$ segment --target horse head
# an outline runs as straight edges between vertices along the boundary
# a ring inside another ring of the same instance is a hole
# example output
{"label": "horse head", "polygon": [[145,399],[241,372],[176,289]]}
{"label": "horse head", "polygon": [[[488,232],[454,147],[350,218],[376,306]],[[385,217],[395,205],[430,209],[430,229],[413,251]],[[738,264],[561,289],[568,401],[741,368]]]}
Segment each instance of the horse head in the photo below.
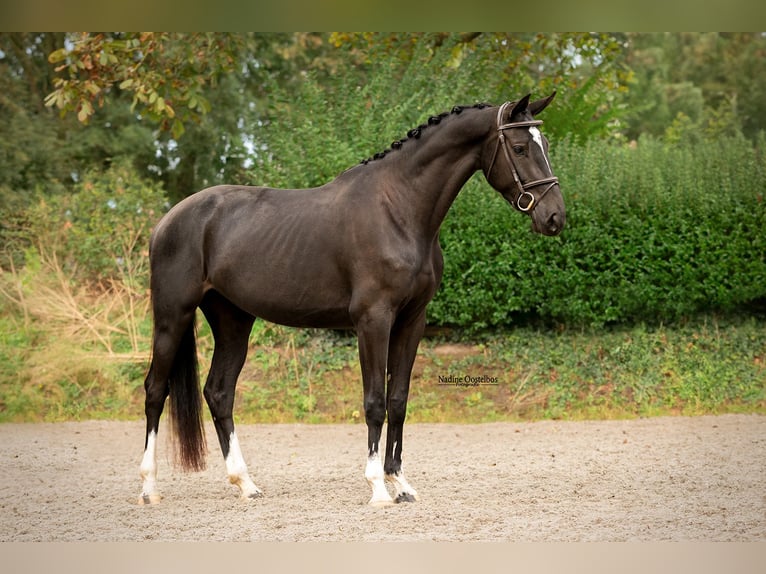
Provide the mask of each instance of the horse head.
{"label": "horse head", "polygon": [[554,99],[555,92],[548,97],[530,103],[530,94],[515,102],[506,102],[497,109],[495,136],[488,140],[487,150],[492,149],[489,162],[485,163],[484,173],[488,182],[497,190],[517,209],[531,217],[534,230],[547,236],[558,235],[564,227],[566,217],[564,203],[558,180],[553,173],[548,154],[548,141],[538,128],[543,122],[534,118]]}

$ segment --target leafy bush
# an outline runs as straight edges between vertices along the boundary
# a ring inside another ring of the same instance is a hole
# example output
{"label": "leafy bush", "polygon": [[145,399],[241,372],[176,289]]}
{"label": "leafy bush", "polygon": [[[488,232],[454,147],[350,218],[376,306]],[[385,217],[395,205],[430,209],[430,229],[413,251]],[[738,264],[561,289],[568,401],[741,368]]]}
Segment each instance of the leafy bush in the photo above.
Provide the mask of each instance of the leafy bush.
{"label": "leafy bush", "polygon": [[117,165],[104,172],[91,172],[77,185],[73,194],[53,196],[40,202],[28,210],[26,217],[28,224],[28,240],[35,250],[43,250],[57,257],[65,271],[74,279],[92,282],[102,282],[127,276],[145,281],[148,269],[148,239],[151,229],[169,206],[160,185],[141,179],[129,166]]}
{"label": "leafy bush", "polygon": [[529,233],[529,224],[494,195],[482,179],[475,178],[457,200],[441,231],[446,263],[444,283],[430,309],[429,321],[477,330],[489,326],[503,326],[535,319],[572,325],[677,321],[702,311],[729,311],[766,298],[766,207],[763,200],[766,187],[766,168],[763,137],[756,146],[738,137],[683,146],[645,138],[634,147],[593,141],[581,146],[554,142],[552,162],[561,183],[567,206],[567,228],[559,238],[544,238]]}

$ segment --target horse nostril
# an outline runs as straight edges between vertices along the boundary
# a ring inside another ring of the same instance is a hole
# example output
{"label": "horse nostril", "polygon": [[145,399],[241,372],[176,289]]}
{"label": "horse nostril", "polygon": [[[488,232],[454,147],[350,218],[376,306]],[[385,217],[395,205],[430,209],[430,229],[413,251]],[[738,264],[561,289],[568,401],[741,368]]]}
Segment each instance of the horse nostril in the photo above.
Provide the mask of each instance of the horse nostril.
{"label": "horse nostril", "polygon": [[547,224],[548,229],[552,233],[558,233],[561,229],[561,225],[560,218],[558,213],[553,213],[549,218]]}

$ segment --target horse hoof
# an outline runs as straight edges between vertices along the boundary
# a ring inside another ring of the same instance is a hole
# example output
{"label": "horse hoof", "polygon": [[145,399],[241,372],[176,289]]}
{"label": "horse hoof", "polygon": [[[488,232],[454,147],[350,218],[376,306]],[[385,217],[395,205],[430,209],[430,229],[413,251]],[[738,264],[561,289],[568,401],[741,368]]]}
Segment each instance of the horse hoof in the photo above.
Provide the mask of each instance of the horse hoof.
{"label": "horse hoof", "polygon": [[139,505],[152,505],[159,504],[161,500],[161,495],[154,493],[156,494],[143,494],[139,497],[138,502]]}
{"label": "horse hoof", "polygon": [[417,500],[417,498],[413,495],[409,493],[405,493],[403,492],[398,495],[395,500],[395,503],[402,503],[406,502],[410,503],[418,501]]}
{"label": "horse hoof", "polygon": [[241,500],[246,501],[254,500],[259,499],[264,497],[264,495],[262,491],[258,490],[247,494],[243,494],[241,497]]}
{"label": "horse hoof", "polygon": [[393,506],[394,502],[390,499],[371,499],[368,504],[370,507],[377,508],[383,508]]}

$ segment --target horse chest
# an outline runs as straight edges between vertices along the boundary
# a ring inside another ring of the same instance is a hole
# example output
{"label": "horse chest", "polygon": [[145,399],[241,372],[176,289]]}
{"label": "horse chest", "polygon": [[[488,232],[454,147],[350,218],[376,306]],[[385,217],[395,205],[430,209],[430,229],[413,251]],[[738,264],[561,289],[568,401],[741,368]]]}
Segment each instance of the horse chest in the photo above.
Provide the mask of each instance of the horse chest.
{"label": "horse chest", "polygon": [[403,299],[417,298],[425,294],[432,294],[439,282],[441,277],[440,257],[435,257],[429,250],[405,249],[376,258],[374,257],[363,266],[366,279],[359,282],[360,285],[369,286],[375,289],[383,289],[389,292],[393,298],[399,297]]}

